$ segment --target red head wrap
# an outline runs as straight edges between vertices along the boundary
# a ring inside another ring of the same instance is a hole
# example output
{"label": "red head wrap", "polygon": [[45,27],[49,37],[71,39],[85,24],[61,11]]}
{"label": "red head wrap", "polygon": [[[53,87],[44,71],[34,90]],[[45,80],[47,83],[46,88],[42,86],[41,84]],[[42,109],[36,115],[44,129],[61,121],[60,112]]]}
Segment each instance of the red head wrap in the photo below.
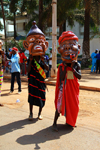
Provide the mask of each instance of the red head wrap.
{"label": "red head wrap", "polygon": [[59,45],[63,42],[67,40],[74,40],[78,41],[78,37],[71,31],[66,31],[62,33],[58,40],[59,44]]}
{"label": "red head wrap", "polygon": [[15,47],[14,47],[11,49],[17,52],[19,50]]}

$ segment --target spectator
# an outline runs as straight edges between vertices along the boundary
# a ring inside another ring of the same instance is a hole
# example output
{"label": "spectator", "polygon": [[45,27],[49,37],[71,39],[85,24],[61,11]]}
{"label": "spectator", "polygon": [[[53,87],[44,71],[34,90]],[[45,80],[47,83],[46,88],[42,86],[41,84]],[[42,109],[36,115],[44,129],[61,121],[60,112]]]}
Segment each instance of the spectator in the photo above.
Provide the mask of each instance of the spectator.
{"label": "spectator", "polygon": [[94,53],[93,51],[92,55],[91,53],[92,62],[91,73],[94,71],[95,73],[96,69],[96,64],[97,58],[96,57],[98,50],[97,48]]}
{"label": "spectator", "polygon": [[11,60],[11,86],[10,93],[13,93],[14,89],[14,85],[15,77],[16,75],[18,86],[18,94],[22,93],[21,92],[21,84],[20,73],[20,69],[19,60],[18,49],[15,47],[13,47],[12,50],[12,56],[10,62]]}
{"label": "spectator", "polygon": [[96,73],[98,72],[98,69],[100,74],[100,49],[99,52],[96,56],[97,60],[97,64]]}
{"label": "spectator", "polygon": [[26,69],[25,65],[25,61],[27,60],[27,58],[21,48],[19,53],[20,59],[20,63],[21,73],[24,77],[25,73],[25,67]]}
{"label": "spectator", "polygon": [[8,61],[6,54],[5,56],[5,70],[7,74],[9,70],[9,59]]}

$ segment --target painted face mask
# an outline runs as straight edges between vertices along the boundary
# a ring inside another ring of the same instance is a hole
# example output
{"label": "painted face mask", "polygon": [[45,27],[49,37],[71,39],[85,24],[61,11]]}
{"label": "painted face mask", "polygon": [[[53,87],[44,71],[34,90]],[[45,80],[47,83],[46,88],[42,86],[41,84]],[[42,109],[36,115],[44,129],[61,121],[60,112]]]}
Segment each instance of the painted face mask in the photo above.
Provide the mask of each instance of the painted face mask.
{"label": "painted face mask", "polygon": [[29,50],[29,53],[34,56],[39,56],[44,55],[46,50],[47,50],[48,46],[48,42],[45,40],[45,36],[43,32],[38,28],[35,21],[34,20],[33,25],[30,30],[28,34],[27,33],[27,37],[26,40],[23,41],[23,45],[25,48],[25,49]]}
{"label": "painted face mask", "polygon": [[58,41],[60,46],[58,48],[58,52],[61,54],[62,60],[67,62],[70,63],[74,60],[77,60],[77,57],[80,52],[80,45],[78,43],[78,38],[74,33],[70,31],[65,31],[67,32],[63,32],[61,36],[60,36]]}

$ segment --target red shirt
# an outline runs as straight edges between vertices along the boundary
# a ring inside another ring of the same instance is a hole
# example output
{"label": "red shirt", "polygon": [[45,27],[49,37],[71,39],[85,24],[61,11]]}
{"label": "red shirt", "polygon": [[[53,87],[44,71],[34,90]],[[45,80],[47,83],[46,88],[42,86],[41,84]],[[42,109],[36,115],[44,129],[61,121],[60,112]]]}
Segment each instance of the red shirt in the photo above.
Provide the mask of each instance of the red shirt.
{"label": "red shirt", "polygon": [[26,59],[27,59],[27,58],[23,52],[21,53],[19,53],[20,59],[20,63],[23,63],[23,60]]}

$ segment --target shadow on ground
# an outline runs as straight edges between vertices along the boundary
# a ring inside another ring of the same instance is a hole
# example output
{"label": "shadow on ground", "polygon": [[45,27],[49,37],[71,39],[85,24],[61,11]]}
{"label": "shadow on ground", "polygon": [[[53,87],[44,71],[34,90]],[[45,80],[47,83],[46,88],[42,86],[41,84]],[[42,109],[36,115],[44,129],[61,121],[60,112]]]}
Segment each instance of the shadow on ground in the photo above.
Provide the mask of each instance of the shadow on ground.
{"label": "shadow on ground", "polygon": [[32,135],[25,135],[21,137],[20,137],[15,141],[18,143],[22,145],[24,145],[35,144],[35,148],[33,149],[41,149],[39,145],[41,143],[45,143],[45,142],[57,139],[60,139],[61,136],[69,133],[73,131],[73,128],[66,125],[59,124],[58,126],[58,130],[60,131],[57,132],[52,130],[52,126],[51,126],[40,131]]}
{"label": "shadow on ground", "polygon": [[0,127],[0,135],[2,135],[6,134],[10,132],[13,132],[15,130],[24,128],[24,125],[31,124],[32,124],[38,121],[38,118],[34,118],[33,121],[30,121],[27,119],[16,121],[8,124]]}

